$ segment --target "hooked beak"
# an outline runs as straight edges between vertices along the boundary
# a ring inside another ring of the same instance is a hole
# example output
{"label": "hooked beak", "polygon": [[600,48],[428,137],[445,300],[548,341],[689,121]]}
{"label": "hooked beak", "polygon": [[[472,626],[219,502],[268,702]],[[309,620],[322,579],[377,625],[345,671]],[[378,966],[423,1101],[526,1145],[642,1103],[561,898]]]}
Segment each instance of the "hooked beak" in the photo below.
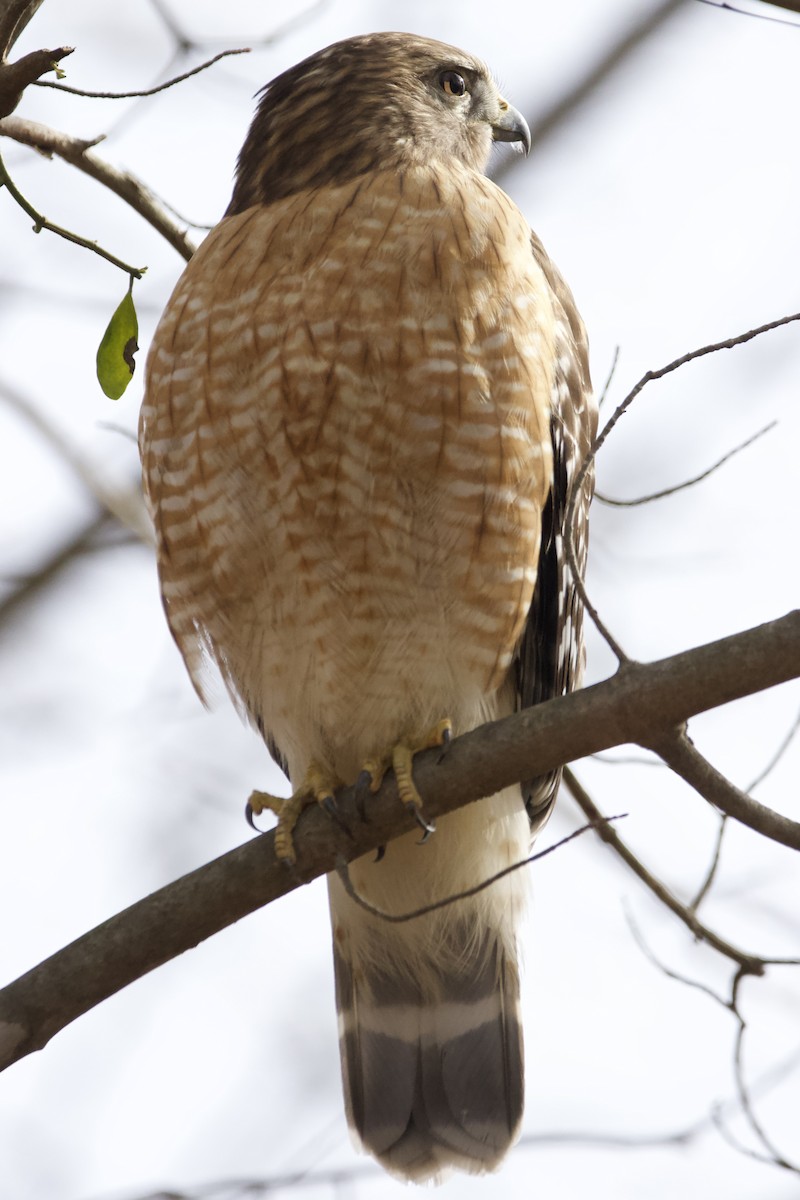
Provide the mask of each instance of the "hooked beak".
{"label": "hooked beak", "polygon": [[519,111],[505,101],[501,100],[501,116],[491,124],[492,136],[494,141],[501,142],[520,142],[526,155],[531,151],[531,135],[529,127],[525,119]]}

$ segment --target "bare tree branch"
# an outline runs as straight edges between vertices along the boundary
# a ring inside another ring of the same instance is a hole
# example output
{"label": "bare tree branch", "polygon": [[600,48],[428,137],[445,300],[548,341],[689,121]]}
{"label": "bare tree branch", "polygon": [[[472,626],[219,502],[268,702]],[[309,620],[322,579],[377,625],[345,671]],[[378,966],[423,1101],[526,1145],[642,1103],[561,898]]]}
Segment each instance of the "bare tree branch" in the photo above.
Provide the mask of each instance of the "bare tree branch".
{"label": "bare tree branch", "polygon": [[772,321],[716,343],[711,343],[687,353],[658,369],[646,372],[618,406],[598,436],[576,475],[568,503],[564,524],[564,552],[577,591],[590,618],[621,664],[629,665],[631,661],[600,617],[597,610],[588,597],[583,579],[576,560],[573,532],[575,510],[578,499],[583,493],[584,482],[601,448],[621,418],[647,384],[664,377],[692,361],[726,349],[733,349],[754,339],[765,333],[800,320],[800,311]]}
{"label": "bare tree branch", "polygon": [[719,866],[724,835],[728,819],[727,814],[721,814],[712,859],[703,882],[689,905],[691,911],[696,912],[707,895],[714,881]]}
{"label": "bare tree branch", "polygon": [[38,593],[48,586],[60,573],[80,555],[93,547],[99,534],[106,529],[111,519],[108,512],[98,507],[95,513],[76,531],[67,538],[39,567],[24,578],[7,597],[0,602],[0,629],[8,625]]}
{"label": "bare tree branch", "polygon": [[65,84],[49,81],[36,81],[36,86],[52,88],[70,94],[86,98],[99,99],[120,99],[141,98],[152,96],[179,84],[204,71],[225,57],[250,53],[250,47],[226,49],[195,67],[156,86],[142,90],[126,92],[101,92],[89,91],[73,87]]}
{"label": "bare tree branch", "polygon": [[[718,831],[711,863],[704,879],[695,897],[689,907],[695,912],[707,895],[715,878],[719,866],[724,835],[729,819],[727,814],[723,813],[720,818]],[[767,763],[747,787],[746,791],[748,795],[765,780],[778,764],[791,744],[800,727],[800,711],[798,711],[791,727]]]}
{"label": "bare tree branch", "polygon": [[800,849],[800,824],[766,807],[739,789],[727,779],[701,755],[686,735],[673,735],[665,738],[656,738],[650,745],[675,773],[682,777],[693,789],[727,815],[770,839],[795,849]]}
{"label": "bare tree branch", "polygon": [[5,59],[10,50],[23,30],[41,5],[44,0],[0,0],[0,58]]}
{"label": "bare tree branch", "polygon": [[[782,1155],[765,1131],[754,1111],[751,1090],[744,1076],[743,1056],[744,1042],[747,1024],[740,1007],[739,998],[742,982],[746,976],[754,973],[745,964],[739,967],[732,979],[730,996],[726,999],[704,983],[690,978],[669,968],[658,959],[643,937],[629,911],[626,916],[634,938],[641,951],[666,977],[703,993],[734,1015],[738,1027],[734,1047],[734,1078],[739,1108],[754,1134],[764,1148],[765,1154],[752,1151],[733,1140],[729,1139],[736,1149],[757,1158],[761,1161],[800,1174],[800,1168]],[[800,959],[782,960],[763,959],[763,965],[781,963],[795,966],[800,965]],[[719,1107],[712,1112],[712,1120],[723,1135],[727,1133],[721,1124],[720,1112]]]}
{"label": "bare tree branch", "polygon": [[[557,99],[542,113],[530,119],[532,145],[538,150],[545,141],[557,133],[563,125],[591,100],[630,56],[659,32],[668,21],[686,7],[682,0],[664,0],[655,7],[645,10],[639,19],[627,29],[599,58],[577,85],[571,86],[565,94]],[[522,159],[516,156],[504,159],[493,173],[493,178],[500,182]]]}
{"label": "bare tree branch", "polygon": [[732,458],[776,427],[778,421],[772,421],[732,449],[699,474],[680,483],[643,496],[630,499],[619,499],[607,496],[595,489],[594,498],[607,505],[615,507],[633,507],[643,505],[677,493],[693,486],[709,477]]}
{"label": "bare tree branch", "polygon": [[[296,829],[297,865],[291,869],[274,858],[274,833],[265,834],[172,883],[90,931],[0,992],[0,1064],[6,1065],[42,1046],[69,1022],[132,981],[270,901],[416,827],[414,818],[399,801],[394,776],[390,774],[361,817],[355,787],[337,793],[338,820],[334,823],[318,805],[305,810]],[[694,714],[800,675],[800,615],[798,611],[765,625],[648,665],[629,664],[609,680],[489,724],[453,740],[446,754],[430,750],[415,759],[415,778],[426,803],[426,816],[433,818],[577,758],[628,741],[651,745],[663,731],[679,725]],[[800,825],[771,813],[779,839],[800,847]],[[764,831],[769,824],[759,804]]]}
{"label": "bare tree branch", "polygon": [[40,50],[31,52],[13,63],[0,62],[0,117],[5,117],[17,107],[27,86],[38,80],[42,74],[51,71],[56,71],[58,62],[73,52],[73,47],[62,46],[51,50]]}
{"label": "bare tree branch", "polygon": [[106,482],[97,468],[88,462],[75,446],[45,418],[24,395],[0,379],[0,401],[33,427],[43,439],[70,468],[83,485],[102,506],[139,540],[152,546],[154,540],[151,522],[147,514],[138,480],[136,485],[123,490]]}
{"label": "bare tree branch", "polygon": [[[657,898],[680,919],[697,939],[704,942],[752,974],[761,975],[764,969],[764,961],[760,956],[743,951],[720,937],[712,930],[700,922],[695,912],[688,906],[682,903],[639,859],[610,825],[597,823],[596,830],[599,837],[610,847]],[[603,815],[571,770],[567,768],[564,773],[564,781],[570,793],[586,817],[593,823],[598,822]]]}
{"label": "bare tree branch", "polygon": [[187,261],[196,247],[185,231],[174,222],[145,185],[129,172],[117,169],[94,153],[92,149],[97,140],[79,139],[35,122],[15,117],[8,117],[0,121],[0,134],[33,148],[49,156],[55,154],[102,184],[128,204],[154,228]]}
{"label": "bare tree branch", "polygon": [[7,62],[9,53],[19,35],[41,5],[42,0],[0,0],[0,117],[4,117],[17,106],[26,87],[46,72],[56,70],[59,61],[73,52],[71,47],[63,46],[50,50],[35,51],[12,63]]}
{"label": "bare tree branch", "polygon": [[0,159],[0,187],[4,186],[15,201],[30,217],[34,222],[33,230],[37,234],[43,230],[52,232],[61,238],[92,252],[128,274],[132,278],[141,278],[146,268],[137,268],[125,262],[104,249],[97,243],[52,222],[42,215],[22,194],[12,180],[1,158]]}

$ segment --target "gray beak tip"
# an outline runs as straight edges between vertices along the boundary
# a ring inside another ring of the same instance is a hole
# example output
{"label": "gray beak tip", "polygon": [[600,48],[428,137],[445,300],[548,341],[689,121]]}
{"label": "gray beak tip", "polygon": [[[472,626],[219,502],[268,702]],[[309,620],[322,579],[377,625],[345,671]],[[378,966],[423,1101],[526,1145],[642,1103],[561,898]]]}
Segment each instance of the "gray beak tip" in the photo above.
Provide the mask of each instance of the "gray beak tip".
{"label": "gray beak tip", "polygon": [[519,111],[507,104],[500,118],[492,124],[492,136],[495,141],[520,143],[526,156],[531,152],[531,136],[530,129],[525,119]]}

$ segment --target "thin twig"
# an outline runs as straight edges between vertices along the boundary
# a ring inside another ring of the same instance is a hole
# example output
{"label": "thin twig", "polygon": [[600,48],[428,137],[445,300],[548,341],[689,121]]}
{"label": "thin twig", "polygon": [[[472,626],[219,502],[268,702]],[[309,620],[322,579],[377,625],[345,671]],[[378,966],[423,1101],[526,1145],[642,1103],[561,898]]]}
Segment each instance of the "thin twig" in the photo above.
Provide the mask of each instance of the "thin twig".
{"label": "thin twig", "polygon": [[662,378],[694,360],[725,349],[732,349],[744,344],[765,333],[800,320],[800,312],[774,320],[735,336],[716,343],[711,343],[687,353],[658,369],[646,372],[618,406],[596,439],[576,475],[567,505],[564,527],[564,551],[576,588],[586,611],[621,664],[629,661],[620,645],[600,618],[596,609],[589,599],[576,559],[573,532],[574,517],[578,497],[582,495],[585,479],[605,441],[642,390],[649,383]]}
{"label": "thin twig", "polygon": [[708,893],[716,876],[720,861],[721,851],[725,831],[728,819],[727,815],[723,813],[719,820],[718,830],[711,862],[705,877],[698,891],[689,906],[690,910],[696,912]]}
{"label": "thin twig", "polygon": [[549,855],[590,830],[597,827],[598,823],[609,823],[623,818],[626,814],[617,814],[613,816],[600,817],[599,822],[593,821],[572,832],[545,849],[512,864],[470,888],[450,895],[440,900],[401,914],[390,914],[378,908],[357,893],[352,883],[346,862],[337,867],[338,875],[348,896],[363,910],[389,924],[402,924],[419,918],[452,905],[462,900],[473,897],[509,875]]}
{"label": "thin twig", "polygon": [[598,409],[602,409],[607,399],[620,357],[620,347],[618,344],[614,350],[610,367],[604,384],[598,396]]}
{"label": "thin twig", "polygon": [[126,273],[132,278],[141,279],[146,269],[133,267],[105,250],[101,246],[49,221],[34,208],[17,189],[9,175],[1,156],[0,159],[0,186],[4,185],[14,200],[34,221],[33,232],[49,231],[70,242],[91,251]]}
{"label": "thin twig", "polygon": [[800,728],[800,710],[799,710],[789,730],[773,755],[766,765],[747,787],[746,791],[750,793],[763,782],[778,764],[790,746]]}
{"label": "thin twig", "polygon": [[756,1116],[744,1076],[743,1059],[744,1038],[747,1027],[746,1022],[738,1006],[738,988],[742,977],[738,973],[734,980],[732,995],[732,1009],[739,1023],[734,1054],[734,1076],[741,1108],[753,1132],[761,1143],[773,1164],[789,1171],[800,1174],[800,1168],[784,1157],[769,1137],[760,1121]]}
{"label": "thin twig", "polygon": [[[669,968],[658,959],[641,934],[630,912],[626,910],[626,917],[634,939],[642,952],[666,977],[701,992],[732,1013],[737,1023],[734,1053],[734,1079],[739,1106],[753,1132],[767,1152],[762,1160],[800,1174],[800,1169],[785,1158],[770,1139],[755,1113],[749,1088],[744,1077],[743,1062],[743,1048],[747,1024],[739,1006],[739,993],[742,982],[747,975],[753,973],[740,966],[732,980],[730,997],[726,999],[705,984],[675,971]],[[712,1118],[717,1125],[717,1113],[712,1111]]]}
{"label": "thin twig", "polygon": [[775,419],[757,432],[725,454],[711,466],[699,474],[683,482],[644,496],[625,500],[609,497],[596,490],[594,494],[596,499],[609,506],[622,507],[632,507],[646,504],[664,497],[672,495],[689,488],[706,479],[736,455],[751,445],[757,440],[777,426],[778,422]]}
{"label": "thin twig", "polygon": [[[317,0],[301,12],[293,15],[269,33],[254,41],[253,46],[261,48],[271,47],[296,29],[305,26],[312,18],[329,5],[330,0]],[[179,25],[172,11],[160,0],[150,0],[151,6],[155,9],[181,54],[185,54],[208,43],[211,39],[204,40],[190,37]]]}
{"label": "thin twig", "polygon": [[44,73],[51,71],[63,74],[58,66],[59,61],[73,52],[73,48],[64,46],[55,49],[34,51],[13,62],[8,62],[6,58],[6,47],[0,44],[0,117],[4,117],[13,111],[19,103],[26,88]]}
{"label": "thin twig", "polygon": [[[760,956],[748,953],[726,941],[701,922],[693,911],[680,901],[638,858],[612,827],[597,824],[597,834],[626,864],[659,900],[681,920],[697,939],[705,942],[749,973],[757,975],[763,974],[764,962]],[[601,820],[603,815],[568,766],[564,771],[563,779],[570,793],[586,817],[593,822]]]}
{"label": "thin twig", "polygon": [[125,92],[99,92],[80,89],[60,83],[50,81],[36,80],[34,86],[49,87],[70,94],[93,99],[119,99],[142,98],[154,95],[183,82],[188,79],[204,71],[225,57],[250,53],[252,49],[248,47],[224,50],[198,66],[163,83],[147,89]]}
{"label": "thin twig", "polygon": [[642,953],[658,970],[668,978],[683,985],[699,991],[708,996],[723,1007],[731,1011],[735,1011],[734,1002],[721,996],[706,984],[673,970],[660,961],[647,942],[640,930],[627,903],[623,901],[625,917],[633,939]]}
{"label": "thin twig", "polygon": [[117,169],[93,152],[92,148],[95,142],[76,138],[33,121],[15,117],[9,117],[0,122],[0,134],[48,155],[54,154],[96,180],[122,199],[152,226],[187,261],[192,255],[196,247],[184,230],[172,221],[150,190],[135,176],[129,172]]}
{"label": "thin twig", "polygon": [[[695,912],[707,895],[714,880],[719,866],[723,840],[728,821],[728,815],[723,813],[720,818],[717,836],[711,863],[704,879],[695,897],[689,907]],[[791,744],[800,726],[800,712],[799,710],[790,729],[767,764],[750,783],[745,790],[748,794],[753,792],[758,785],[763,782],[777,765]]]}
{"label": "thin twig", "polygon": [[714,806],[748,827],[791,849],[800,850],[800,824],[762,805],[733,784],[714,767],[697,749],[684,732],[654,739],[651,747],[667,764],[671,769]]}

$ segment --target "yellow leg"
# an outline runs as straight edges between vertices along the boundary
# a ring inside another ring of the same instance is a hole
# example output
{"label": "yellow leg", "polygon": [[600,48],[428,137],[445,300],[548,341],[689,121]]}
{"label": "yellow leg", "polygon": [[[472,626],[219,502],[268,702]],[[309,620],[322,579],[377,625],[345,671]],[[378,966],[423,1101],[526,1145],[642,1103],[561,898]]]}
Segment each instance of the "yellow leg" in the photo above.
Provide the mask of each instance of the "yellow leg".
{"label": "yellow leg", "polygon": [[278,858],[292,865],[296,860],[293,838],[293,831],[302,812],[313,803],[318,803],[329,810],[334,803],[334,791],[342,782],[312,761],[300,786],[288,799],[257,791],[253,791],[247,803],[246,810],[249,824],[253,825],[252,817],[266,810],[273,812],[279,817],[275,833],[275,851]]}
{"label": "yellow leg", "polygon": [[437,723],[425,736],[415,741],[399,743],[387,754],[379,758],[368,760],[363,766],[362,777],[369,776],[369,790],[374,793],[378,791],[389,765],[393,767],[401,800],[412,811],[426,838],[435,828],[424,819],[422,799],[413,779],[413,759],[415,754],[429,748],[447,745],[452,735],[452,722],[446,718]]}

